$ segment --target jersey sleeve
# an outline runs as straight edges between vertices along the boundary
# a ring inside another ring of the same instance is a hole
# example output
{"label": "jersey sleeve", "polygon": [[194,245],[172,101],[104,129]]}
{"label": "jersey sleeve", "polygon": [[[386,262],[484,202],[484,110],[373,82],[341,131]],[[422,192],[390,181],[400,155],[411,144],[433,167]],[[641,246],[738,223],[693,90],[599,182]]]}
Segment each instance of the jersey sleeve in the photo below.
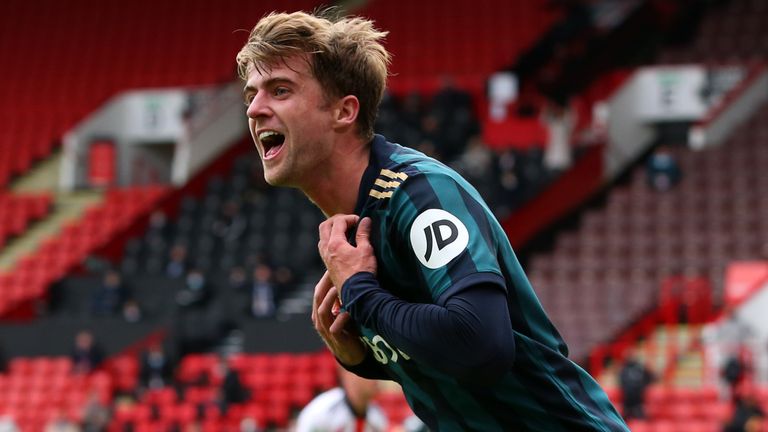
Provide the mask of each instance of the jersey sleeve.
{"label": "jersey sleeve", "polygon": [[497,284],[504,288],[504,282],[497,257],[498,248],[491,219],[492,215],[476,191],[467,184],[458,180],[446,173],[420,173],[410,177],[395,191],[390,202],[388,218],[392,243],[400,245],[403,250],[397,251],[398,259],[407,260],[410,267],[417,269],[417,273],[432,299],[438,304],[451,294],[478,283],[490,283]]}

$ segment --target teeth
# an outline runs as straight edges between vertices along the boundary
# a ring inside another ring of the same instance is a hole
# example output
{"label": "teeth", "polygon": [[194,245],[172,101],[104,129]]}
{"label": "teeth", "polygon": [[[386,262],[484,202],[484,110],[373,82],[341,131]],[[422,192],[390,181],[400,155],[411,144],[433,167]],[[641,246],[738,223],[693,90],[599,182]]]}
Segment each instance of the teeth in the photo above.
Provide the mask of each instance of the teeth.
{"label": "teeth", "polygon": [[275,136],[280,134],[274,131],[264,131],[259,134],[259,139],[262,140],[271,136]]}

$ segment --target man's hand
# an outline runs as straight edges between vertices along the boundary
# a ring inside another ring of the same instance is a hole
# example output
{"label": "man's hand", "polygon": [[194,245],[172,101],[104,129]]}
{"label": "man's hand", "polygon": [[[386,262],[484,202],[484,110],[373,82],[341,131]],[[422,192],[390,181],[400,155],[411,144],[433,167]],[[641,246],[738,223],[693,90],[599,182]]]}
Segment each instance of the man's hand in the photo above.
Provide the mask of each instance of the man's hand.
{"label": "man's hand", "polygon": [[316,286],[313,297],[312,320],[314,327],[333,354],[345,365],[352,366],[359,364],[364,360],[366,353],[366,347],[360,339],[357,331],[354,327],[348,312],[340,313],[339,297],[336,289],[331,281],[330,273],[326,272]]}
{"label": "man's hand", "polygon": [[371,218],[363,218],[358,225],[355,238],[356,246],[351,245],[347,239],[347,231],[358,223],[359,217],[355,215],[335,215],[319,225],[319,239],[318,249],[329,273],[332,285],[340,290],[346,280],[353,275],[359,272],[367,272],[376,273],[377,264],[373,249],[369,241],[371,226]]}

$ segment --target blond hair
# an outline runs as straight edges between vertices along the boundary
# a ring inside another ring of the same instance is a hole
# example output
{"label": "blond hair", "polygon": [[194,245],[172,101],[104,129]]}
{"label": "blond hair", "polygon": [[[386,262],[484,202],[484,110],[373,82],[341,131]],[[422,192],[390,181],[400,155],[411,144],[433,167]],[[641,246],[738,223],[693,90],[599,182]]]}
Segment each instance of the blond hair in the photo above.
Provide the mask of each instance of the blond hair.
{"label": "blond hair", "polygon": [[324,90],[326,98],[339,98],[349,95],[357,96],[360,105],[357,121],[359,135],[366,140],[371,139],[379,104],[383,96],[391,56],[380,42],[388,33],[376,29],[372,21],[357,17],[331,18],[328,13],[314,15],[303,12],[277,13],[273,12],[262,18],[251,31],[249,38],[236,57],[240,77],[245,80],[252,68],[262,72],[267,71],[277,62],[294,55],[307,55],[312,73]]}

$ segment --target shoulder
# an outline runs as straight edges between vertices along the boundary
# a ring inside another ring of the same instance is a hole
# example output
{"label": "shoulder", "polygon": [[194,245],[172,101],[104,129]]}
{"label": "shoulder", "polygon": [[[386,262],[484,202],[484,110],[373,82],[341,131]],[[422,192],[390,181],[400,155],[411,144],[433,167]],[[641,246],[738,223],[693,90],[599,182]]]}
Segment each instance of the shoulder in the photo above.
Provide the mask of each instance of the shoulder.
{"label": "shoulder", "polygon": [[343,402],[344,397],[343,390],[339,388],[334,388],[318,395],[300,412],[298,419],[299,424],[310,422],[314,423],[324,417],[336,406]]}

